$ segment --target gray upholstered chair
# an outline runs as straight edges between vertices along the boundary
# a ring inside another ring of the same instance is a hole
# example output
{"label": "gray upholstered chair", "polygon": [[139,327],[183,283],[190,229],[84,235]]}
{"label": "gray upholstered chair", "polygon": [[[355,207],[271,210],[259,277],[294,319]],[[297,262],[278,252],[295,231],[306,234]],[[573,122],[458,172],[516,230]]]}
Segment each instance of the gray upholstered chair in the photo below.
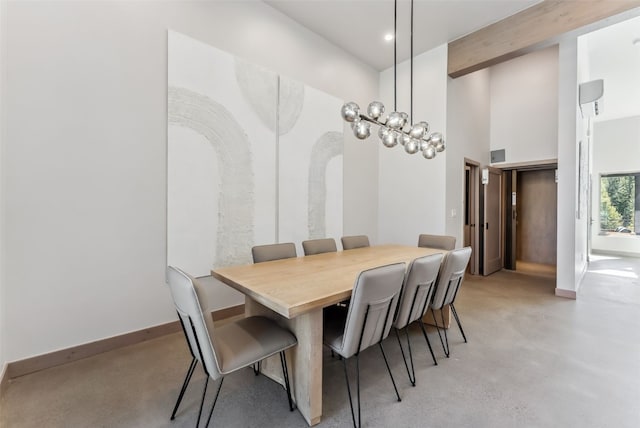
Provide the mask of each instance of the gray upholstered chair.
{"label": "gray upholstered chair", "polygon": [[337,248],[335,240],[332,238],[326,238],[324,239],[318,239],[303,241],[302,245],[305,256],[318,254],[332,252],[336,252]]}
{"label": "gray upholstered chair", "polygon": [[[258,263],[291,258],[296,258],[297,256],[296,248],[294,243],[280,243],[276,244],[271,244],[256,246],[252,247],[252,257],[254,263]],[[254,372],[256,376],[260,374],[260,361],[254,365]]]}
{"label": "gray upholstered chair", "polygon": [[341,238],[342,245],[344,250],[348,250],[357,248],[368,247],[370,246],[369,240],[366,235],[358,235],[356,236],[345,236]]}
{"label": "gray upholstered chair", "polygon": [[[345,376],[354,426],[361,426],[360,388],[359,356],[362,351],[371,346],[378,345],[381,351],[395,390],[398,401],[401,400],[381,342],[387,337],[391,328],[401,289],[405,271],[405,263],[397,263],[366,270],[360,273],[355,283],[349,307],[345,318],[341,319],[331,318],[325,318],[324,333],[324,343],[334,352],[341,356],[344,364]],[[358,422],[356,422],[347,369],[347,359],[354,356],[356,360]]]}
{"label": "gray upholstered chair", "polygon": [[456,239],[454,236],[438,235],[420,234],[418,242],[418,247],[433,248],[441,249],[449,251],[455,249]]}
{"label": "gray upholstered chair", "polygon": [[254,263],[266,262],[269,261],[282,259],[293,258],[297,257],[295,244],[291,243],[282,243],[280,244],[274,244],[255,246],[252,249],[252,255]]}
{"label": "gray upholstered chair", "polygon": [[[442,310],[444,306],[449,305],[465,342],[467,341],[454,305],[455,299],[462,283],[471,255],[471,247],[465,247],[461,249],[450,251],[445,257],[441,267],[436,288],[431,306],[431,310]],[[450,352],[446,328],[444,328],[444,342],[435,317],[435,312],[432,311],[432,315],[435,322],[440,340],[446,356],[449,357]],[[444,324],[444,318],[441,311],[441,320],[443,326]]]}
{"label": "gray upholstered chair", "polygon": [[[418,321],[435,365],[437,362],[422,320],[429,308],[443,256],[442,254],[434,254],[415,259],[409,266],[404,281],[397,314],[393,325],[410,381],[414,387],[416,380],[408,328],[410,324]],[[408,349],[410,368],[404,353],[399,333],[403,328],[405,332]]]}
{"label": "gray upholstered chair", "polygon": [[[178,318],[188,346],[192,359],[190,364],[179,394],[172,412],[170,419],[174,421],[175,416],[192,376],[196,366],[199,361],[199,352],[198,354],[195,338],[191,329],[187,329],[183,322],[182,318],[178,312]],[[210,287],[215,280],[212,275],[194,278],[198,283],[206,287]]]}
{"label": "gray upholstered chair", "polygon": [[225,376],[242,368],[251,366],[260,361],[275,354],[280,354],[280,357],[290,409],[294,410],[290,393],[288,371],[284,351],[296,345],[298,340],[291,332],[279,326],[269,318],[256,316],[246,318],[214,328],[209,308],[200,303],[205,302],[203,286],[196,280],[184,272],[174,267],[167,267],[167,279],[176,310],[183,325],[196,346],[197,358],[201,362],[207,376],[204,387],[196,427],[200,421],[209,379],[220,380],[206,424],[208,426]]}

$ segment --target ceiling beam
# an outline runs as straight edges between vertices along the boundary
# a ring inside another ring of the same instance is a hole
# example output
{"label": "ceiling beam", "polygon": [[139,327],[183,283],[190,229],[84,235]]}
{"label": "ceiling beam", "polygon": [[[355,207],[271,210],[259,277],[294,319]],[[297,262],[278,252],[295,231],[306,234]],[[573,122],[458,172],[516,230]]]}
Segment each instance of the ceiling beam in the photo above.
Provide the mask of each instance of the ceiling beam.
{"label": "ceiling beam", "polygon": [[536,45],[570,31],[640,6],[640,1],[630,0],[554,1],[546,0],[516,14],[449,43],[448,48],[448,73],[450,77],[455,78],[522,55]]}

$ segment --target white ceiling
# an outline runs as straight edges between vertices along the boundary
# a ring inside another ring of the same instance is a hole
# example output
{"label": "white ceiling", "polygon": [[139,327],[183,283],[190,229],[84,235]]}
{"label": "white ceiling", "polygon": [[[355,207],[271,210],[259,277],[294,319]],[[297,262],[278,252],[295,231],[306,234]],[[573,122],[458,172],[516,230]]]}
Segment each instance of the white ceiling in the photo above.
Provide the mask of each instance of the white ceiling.
{"label": "white ceiling", "polygon": [[[263,0],[269,5],[363,61],[379,71],[393,66],[393,42],[385,42],[383,38],[384,34],[393,32],[394,20],[394,0]],[[536,4],[542,0],[446,0],[442,1],[422,0],[414,0],[414,56],[440,45],[456,39]],[[410,58],[410,2],[406,0],[398,0],[398,63]]]}

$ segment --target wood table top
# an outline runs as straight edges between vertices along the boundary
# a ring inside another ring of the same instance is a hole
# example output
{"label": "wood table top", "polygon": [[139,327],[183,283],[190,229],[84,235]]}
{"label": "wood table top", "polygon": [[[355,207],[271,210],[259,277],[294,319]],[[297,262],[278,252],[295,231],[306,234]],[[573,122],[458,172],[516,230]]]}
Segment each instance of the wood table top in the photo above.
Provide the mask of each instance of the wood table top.
{"label": "wood table top", "polygon": [[401,262],[408,263],[415,258],[436,253],[446,253],[446,250],[396,245],[383,245],[355,249],[246,265],[221,268],[212,270],[212,276],[272,310],[287,318],[293,318],[303,313],[334,304],[349,298],[358,275],[361,271],[384,265]]}

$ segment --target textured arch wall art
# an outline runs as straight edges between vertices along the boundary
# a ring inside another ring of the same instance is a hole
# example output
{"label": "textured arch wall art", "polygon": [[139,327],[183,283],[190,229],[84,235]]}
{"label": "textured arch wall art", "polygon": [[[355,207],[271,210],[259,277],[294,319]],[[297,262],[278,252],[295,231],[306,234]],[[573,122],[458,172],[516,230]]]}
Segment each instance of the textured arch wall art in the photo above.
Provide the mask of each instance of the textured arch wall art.
{"label": "textured arch wall art", "polygon": [[[343,179],[342,172],[343,150],[343,124],[339,113],[342,101],[321,91],[305,86],[302,94],[298,91],[280,91],[279,107],[281,120],[285,118],[288,125],[285,129],[280,128],[278,147],[279,159],[279,237],[281,242],[292,241],[298,243],[304,240],[328,237],[339,238],[342,234],[342,217]],[[280,76],[280,88],[289,88],[294,86],[290,80]],[[288,117],[295,114],[296,118],[295,123]],[[330,169],[330,161],[335,166]]]}
{"label": "textured arch wall art", "polygon": [[[339,237],[342,233],[342,123],[339,112],[342,101],[294,80],[286,78],[235,57],[230,54],[181,34],[168,31],[168,129],[167,192],[167,264],[181,267],[195,276],[208,275],[212,268],[251,262],[251,246],[259,244],[290,241],[298,243],[305,239],[328,236]],[[215,306],[222,307],[237,303],[241,298],[221,285],[212,295]]]}

